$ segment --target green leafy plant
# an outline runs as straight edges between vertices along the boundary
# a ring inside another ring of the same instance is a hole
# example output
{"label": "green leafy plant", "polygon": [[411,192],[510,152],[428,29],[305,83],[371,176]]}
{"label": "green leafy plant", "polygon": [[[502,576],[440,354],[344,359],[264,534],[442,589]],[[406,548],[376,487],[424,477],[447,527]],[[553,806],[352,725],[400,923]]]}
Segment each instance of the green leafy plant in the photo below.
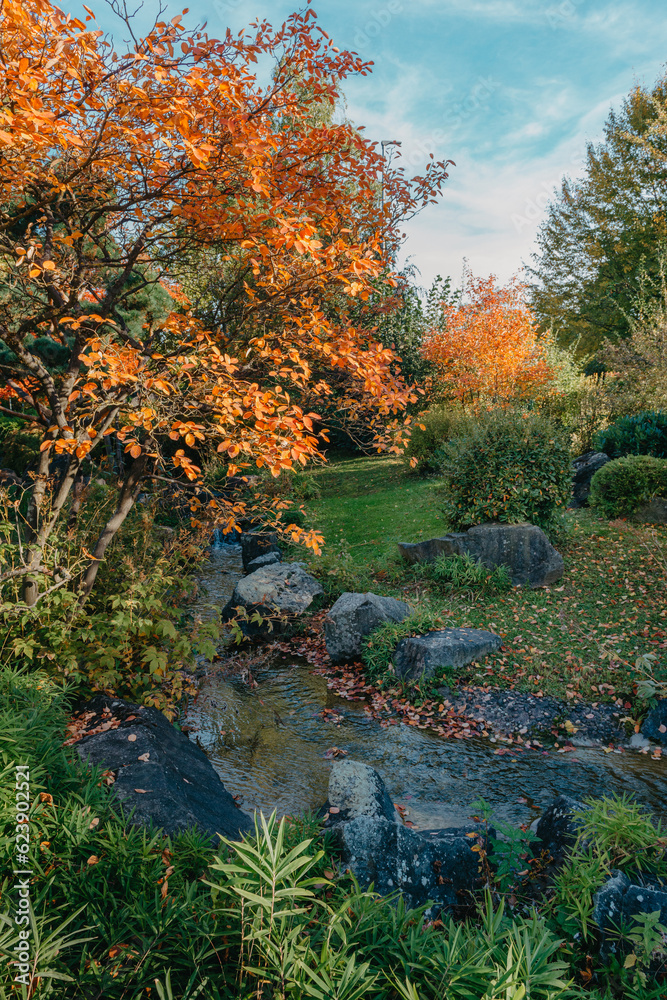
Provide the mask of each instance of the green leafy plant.
{"label": "green leafy plant", "polygon": [[419,564],[422,575],[442,589],[481,591],[489,593],[503,593],[511,589],[512,585],[510,574],[506,565],[489,568],[466,553],[462,556],[458,555],[447,556],[441,555],[432,563]]}
{"label": "green leafy plant", "polygon": [[476,423],[468,426],[445,447],[443,465],[442,509],[448,524],[459,529],[490,521],[509,523],[531,522],[547,530],[552,527],[569,500],[571,492],[571,471],[569,446],[566,436],[538,414],[499,409],[480,414]]}
{"label": "green leafy plant", "polygon": [[659,876],[667,874],[667,863],[665,855],[667,844],[660,827],[640,805],[626,795],[585,800],[583,809],[573,812],[572,821],[577,830],[576,838],[554,880],[554,893],[550,905],[557,924],[569,938],[580,934],[585,945],[598,931],[593,919],[594,896],[616,868],[627,873],[648,872]]}
{"label": "green leafy plant", "polygon": [[631,515],[642,505],[656,496],[667,496],[667,460],[643,455],[637,456],[632,455],[610,461],[596,471],[592,479],[589,497],[589,504],[604,517],[613,518]]}
{"label": "green leafy plant", "polygon": [[604,452],[612,459],[633,455],[646,455],[667,459],[667,412],[656,410],[621,417],[597,434],[594,445],[598,450]]}
{"label": "green leafy plant", "polygon": [[667,874],[667,840],[660,821],[654,820],[644,807],[627,794],[610,796],[599,799],[585,799],[584,808],[573,813],[573,822],[578,828],[575,849],[588,842],[594,843],[598,854],[610,856],[612,867],[624,871],[649,871],[655,874]]}

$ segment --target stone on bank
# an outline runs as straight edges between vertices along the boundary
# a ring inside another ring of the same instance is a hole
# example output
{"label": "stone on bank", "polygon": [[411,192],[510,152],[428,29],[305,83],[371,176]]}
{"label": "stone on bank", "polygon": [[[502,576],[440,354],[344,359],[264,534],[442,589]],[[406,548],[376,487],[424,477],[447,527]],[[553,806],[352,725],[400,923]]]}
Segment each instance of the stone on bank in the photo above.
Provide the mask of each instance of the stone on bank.
{"label": "stone on bank", "polygon": [[328,654],[333,664],[349,663],[361,657],[363,639],[380,626],[388,622],[399,623],[411,614],[411,608],[405,603],[390,597],[385,597],[370,593],[352,593],[346,592],[341,595],[329,611],[325,623],[325,641]]}
{"label": "stone on bank", "polygon": [[539,527],[528,523],[513,525],[491,523],[473,527],[464,532],[454,533],[416,543],[398,543],[400,554],[410,563],[433,562],[441,555],[468,555],[490,569],[501,565],[508,567],[513,585],[528,585],[533,588],[548,586],[556,582],[562,577],[564,570],[563,558],[551,544],[545,534]]}

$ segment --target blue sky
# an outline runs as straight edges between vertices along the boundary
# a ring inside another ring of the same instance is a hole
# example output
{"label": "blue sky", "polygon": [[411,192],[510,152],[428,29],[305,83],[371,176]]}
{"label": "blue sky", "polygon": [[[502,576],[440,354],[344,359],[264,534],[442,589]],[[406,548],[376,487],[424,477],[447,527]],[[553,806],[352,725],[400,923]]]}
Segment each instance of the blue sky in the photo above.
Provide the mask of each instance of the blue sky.
{"label": "blue sky", "polygon": [[[575,177],[581,168],[586,141],[599,138],[610,107],[618,105],[636,81],[651,85],[667,64],[667,11],[662,0],[445,0],[312,0],[321,24],[340,48],[351,48],[375,63],[372,75],[346,82],[348,116],[365,127],[369,138],[401,140],[404,164],[415,173],[430,153],[456,161],[441,201],[408,225],[405,254],[421,271],[421,283],[428,285],[438,272],[459,279],[465,256],[476,274],[495,273],[504,280],[518,270],[532,251],[535,233],[550,194],[564,173]],[[237,31],[259,16],[278,24],[297,6],[294,0],[192,0],[187,21],[208,21],[209,35],[221,35],[227,26]],[[101,4],[88,0],[104,28],[108,23]],[[167,3],[169,18],[180,12],[184,3]],[[156,6],[153,0],[147,0],[144,15]]]}

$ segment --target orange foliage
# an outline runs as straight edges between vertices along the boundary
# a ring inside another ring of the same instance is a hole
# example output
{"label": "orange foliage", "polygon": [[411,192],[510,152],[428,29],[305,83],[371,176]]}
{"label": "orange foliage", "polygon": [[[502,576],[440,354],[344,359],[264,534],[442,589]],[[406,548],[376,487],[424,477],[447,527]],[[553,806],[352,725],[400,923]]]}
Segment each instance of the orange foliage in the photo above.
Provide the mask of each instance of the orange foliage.
{"label": "orange foliage", "polygon": [[501,405],[529,397],[553,380],[555,374],[548,364],[536,335],[533,317],[525,302],[525,287],[516,277],[503,287],[498,286],[494,275],[484,278],[476,278],[468,271],[465,276],[462,300],[454,305],[443,303],[443,322],[439,329],[431,330],[424,340],[423,351],[425,357],[437,367],[437,380],[440,391],[446,398],[455,398],[464,403],[488,402]]}
{"label": "orange foliage", "polygon": [[[209,441],[228,461],[230,475],[251,465],[268,467],[274,473],[319,454],[319,442],[308,407],[332,391],[323,371],[350,377],[352,403],[386,421],[397,417],[413,396],[394,371],[394,355],[353,325],[346,313],[388,276],[387,253],[397,244],[399,221],[433,200],[447,175],[445,163],[429,162],[425,176],[407,181],[400,171],[385,177],[385,215],[379,215],[377,182],[382,161],[377,149],[348,123],[322,122],[312,107],[335,102],[340,80],[370,70],[357,55],[337,50],[318,25],[310,7],[275,30],[266,22],[254,24],[249,34],[212,39],[200,31],[188,34],[178,18],[158,24],[125,53],[115,53],[92,23],[63,14],[47,0],[4,0],[1,10],[0,191],[0,263],[5,284],[0,300],[0,338],[17,359],[11,367],[0,366],[0,383],[15,386],[43,433],[42,458],[31,505],[32,569],[83,465],[110,435],[122,442],[126,457],[123,502],[126,508],[144,478],[168,473],[196,480],[200,473],[186,447]],[[219,267],[233,266],[236,330],[203,328],[177,287],[182,260],[208,247]],[[163,322],[148,316],[141,336],[127,326],[126,312],[136,291],[158,283],[170,293],[174,309]],[[49,521],[39,520],[50,453],[69,456],[67,470],[54,497]],[[68,352],[68,361],[52,371],[32,347],[30,337],[46,335]],[[277,67],[269,84],[260,83],[253,66],[262,58]],[[171,439],[183,444],[167,462],[162,443]]]}

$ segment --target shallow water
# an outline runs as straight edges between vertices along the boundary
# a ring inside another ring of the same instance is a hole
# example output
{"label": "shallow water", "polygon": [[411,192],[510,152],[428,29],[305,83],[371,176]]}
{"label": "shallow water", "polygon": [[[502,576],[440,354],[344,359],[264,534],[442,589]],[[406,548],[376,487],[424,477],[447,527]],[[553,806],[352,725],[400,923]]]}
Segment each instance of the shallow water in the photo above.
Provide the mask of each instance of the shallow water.
{"label": "shallow water", "polygon": [[[629,792],[667,819],[667,760],[654,760],[631,749],[610,753],[586,747],[564,754],[512,748],[512,754],[496,754],[505,745],[485,739],[451,740],[402,724],[382,725],[364,711],[365,703],[344,701],[328,690],[325,679],[297,658],[285,657],[254,676],[259,685],[252,690],[210,670],[188,715],[191,737],[204,749],[229,791],[242,796],[244,809],[291,814],[319,808],[325,800],[332,762],[323,755],[334,746],[346,751],[349,757],[372,765],[382,775],[393,801],[407,808],[409,818],[421,829],[456,825],[471,816],[471,804],[481,796],[493,806],[496,818],[519,823],[533,818],[558,794],[581,796]],[[227,602],[240,571],[240,557],[236,545],[216,550],[201,577],[210,593],[200,603]],[[323,708],[333,708],[344,717],[339,725],[321,718]]]}

